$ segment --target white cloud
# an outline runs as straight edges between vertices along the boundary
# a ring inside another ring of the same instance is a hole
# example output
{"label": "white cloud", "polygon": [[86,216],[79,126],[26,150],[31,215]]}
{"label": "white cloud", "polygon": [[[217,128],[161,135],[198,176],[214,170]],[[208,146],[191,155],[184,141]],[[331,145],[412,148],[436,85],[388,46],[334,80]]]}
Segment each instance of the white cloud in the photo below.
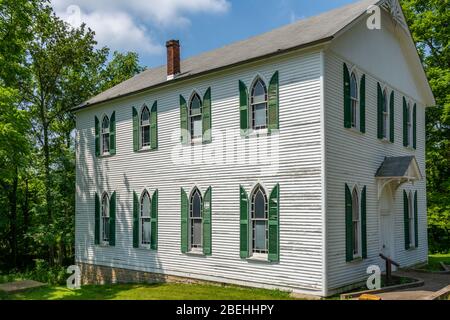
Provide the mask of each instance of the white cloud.
{"label": "white cloud", "polygon": [[232,5],[226,0],[99,0],[52,0],[52,5],[57,15],[74,26],[79,26],[82,22],[95,31],[97,40],[100,46],[106,45],[114,50],[127,51],[137,51],[142,54],[158,54],[163,52],[163,46],[155,41],[150,28],[169,29],[189,26],[190,22],[189,15],[198,13],[217,14],[226,13]]}

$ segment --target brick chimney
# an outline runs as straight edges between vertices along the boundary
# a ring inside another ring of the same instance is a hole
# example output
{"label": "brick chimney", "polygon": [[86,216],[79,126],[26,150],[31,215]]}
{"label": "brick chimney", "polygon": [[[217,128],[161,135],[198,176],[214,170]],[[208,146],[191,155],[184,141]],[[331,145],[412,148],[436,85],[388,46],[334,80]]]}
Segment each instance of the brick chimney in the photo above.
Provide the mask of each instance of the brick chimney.
{"label": "brick chimney", "polygon": [[166,42],[167,54],[167,80],[171,80],[175,78],[180,72],[180,45],[178,40],[170,40]]}

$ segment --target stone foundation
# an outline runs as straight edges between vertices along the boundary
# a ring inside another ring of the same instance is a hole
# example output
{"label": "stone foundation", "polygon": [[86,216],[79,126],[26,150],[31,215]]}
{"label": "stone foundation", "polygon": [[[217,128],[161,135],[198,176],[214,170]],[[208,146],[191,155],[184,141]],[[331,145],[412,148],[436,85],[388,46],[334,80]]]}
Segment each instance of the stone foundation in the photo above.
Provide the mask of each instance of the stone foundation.
{"label": "stone foundation", "polygon": [[175,276],[159,274],[141,271],[126,269],[97,265],[81,263],[77,263],[81,271],[81,284],[84,285],[101,284],[124,283],[145,283],[149,284],[154,283],[162,283],[166,282],[177,283],[187,283],[210,284],[221,285],[217,283],[205,281]]}

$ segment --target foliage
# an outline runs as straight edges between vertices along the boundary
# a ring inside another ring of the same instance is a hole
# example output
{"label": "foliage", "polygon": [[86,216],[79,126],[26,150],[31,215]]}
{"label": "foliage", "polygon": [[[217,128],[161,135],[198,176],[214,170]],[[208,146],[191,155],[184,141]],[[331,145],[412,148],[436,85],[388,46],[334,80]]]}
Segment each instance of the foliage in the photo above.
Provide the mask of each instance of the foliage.
{"label": "foliage", "polygon": [[10,295],[0,296],[0,299],[29,300],[291,300],[289,293],[276,290],[256,289],[233,286],[198,284],[161,283],[163,284],[135,285],[124,284],[118,285],[90,286],[84,286],[79,290],[72,290],[65,287],[53,286],[44,287]]}
{"label": "foliage", "polygon": [[[51,282],[58,281],[61,265],[73,264],[74,250],[75,173],[75,122],[71,109],[96,94],[133,76],[144,69],[139,65],[137,54],[115,52],[109,60],[109,48],[97,48],[94,32],[83,25],[78,28],[73,28],[55,16],[47,0],[0,0],[0,38],[2,42],[0,49],[0,246],[0,270],[16,270],[27,273],[32,278],[46,279]],[[34,267],[34,259],[43,259],[49,264],[44,267],[41,261]]]}
{"label": "foliage", "polygon": [[401,0],[402,4],[409,26],[425,68],[432,89],[436,99],[436,106],[428,108],[426,118],[426,162],[428,210],[429,247],[431,252],[450,252],[450,92],[449,88],[450,80],[450,9],[450,0]]}

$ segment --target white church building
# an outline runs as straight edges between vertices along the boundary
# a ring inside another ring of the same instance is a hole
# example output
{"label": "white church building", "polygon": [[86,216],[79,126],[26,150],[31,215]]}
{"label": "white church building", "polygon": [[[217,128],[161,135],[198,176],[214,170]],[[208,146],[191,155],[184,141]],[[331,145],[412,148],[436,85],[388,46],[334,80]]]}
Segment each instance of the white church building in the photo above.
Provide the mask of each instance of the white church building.
{"label": "white church building", "polygon": [[374,264],[384,266],[380,252],[406,267],[428,260],[425,159],[425,107],[434,105],[435,101],[398,1],[365,0],[184,60],[180,60],[180,43],[174,40],[167,41],[167,66],[151,68],[74,108],[76,119],[76,263],[81,267],[84,282],[161,281],[185,278],[265,288],[273,288],[328,297],[368,278],[367,267]]}

